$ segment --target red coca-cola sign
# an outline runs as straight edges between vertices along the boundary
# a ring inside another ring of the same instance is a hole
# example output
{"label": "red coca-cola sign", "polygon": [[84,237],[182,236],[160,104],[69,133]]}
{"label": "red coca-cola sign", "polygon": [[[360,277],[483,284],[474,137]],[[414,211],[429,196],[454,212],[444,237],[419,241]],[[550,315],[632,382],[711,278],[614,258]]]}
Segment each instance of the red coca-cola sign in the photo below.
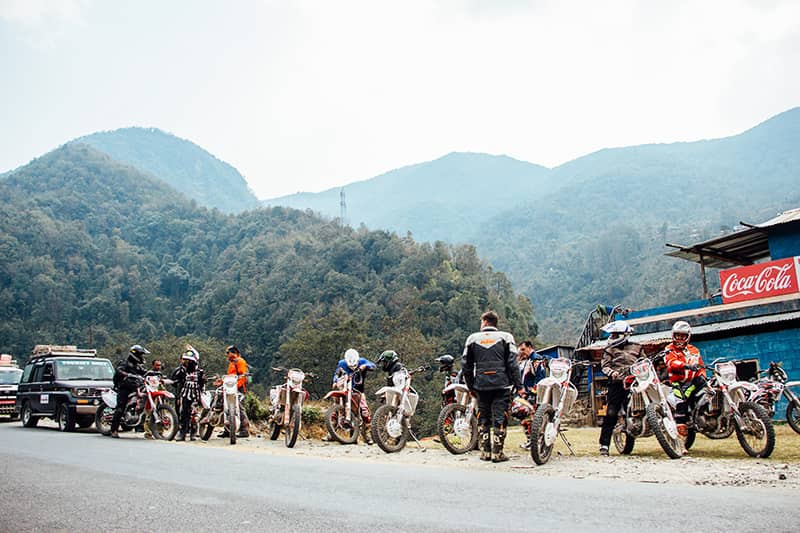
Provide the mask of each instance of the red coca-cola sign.
{"label": "red coca-cola sign", "polygon": [[798,271],[796,264],[798,258],[793,257],[774,261],[727,270],[720,271],[720,281],[723,302],[727,303],[795,293],[799,292]]}

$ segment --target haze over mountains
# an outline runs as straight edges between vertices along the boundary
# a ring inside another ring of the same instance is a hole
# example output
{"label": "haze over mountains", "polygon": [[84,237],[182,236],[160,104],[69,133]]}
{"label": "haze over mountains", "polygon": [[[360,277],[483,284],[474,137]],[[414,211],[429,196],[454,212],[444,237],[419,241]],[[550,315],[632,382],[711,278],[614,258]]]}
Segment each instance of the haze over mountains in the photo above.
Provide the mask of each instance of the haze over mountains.
{"label": "haze over mountains", "polygon": [[[317,193],[303,193],[263,201],[268,205],[309,209],[330,218],[340,217],[340,192],[344,190],[349,225],[396,231],[402,238],[409,231],[416,241],[470,243],[495,271],[506,272],[514,287],[533,301],[543,340],[573,342],[587,313],[598,303],[645,307],[699,298],[700,282],[697,266],[663,256],[665,242],[690,243],[731,229],[741,220],[757,222],[800,204],[800,107],[772,118],[739,135],[713,140],[604,149],[551,169],[505,156],[453,152],[433,161],[407,166],[375,177]],[[100,132],[73,141],[74,145],[87,144],[152,180],[163,182],[201,205],[234,214],[260,205],[238,171],[191,142],[151,128],[127,128],[110,132]],[[164,264],[183,265],[173,257]],[[0,178],[4,181],[18,173],[19,169]],[[710,273],[712,289],[716,278]]]}

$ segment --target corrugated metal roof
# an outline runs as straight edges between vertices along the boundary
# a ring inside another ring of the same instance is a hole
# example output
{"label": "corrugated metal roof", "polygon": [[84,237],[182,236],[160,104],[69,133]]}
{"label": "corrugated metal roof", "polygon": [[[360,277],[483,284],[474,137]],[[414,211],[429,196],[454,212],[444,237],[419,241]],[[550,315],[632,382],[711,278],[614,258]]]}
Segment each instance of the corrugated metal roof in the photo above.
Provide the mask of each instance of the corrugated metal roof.
{"label": "corrugated metal roof", "polygon": [[[767,324],[778,323],[793,320],[800,319],[800,310],[786,313],[754,317],[703,325],[692,328],[692,335],[696,336],[704,334],[740,329],[752,326]],[[631,336],[631,342],[647,345],[663,343],[671,341],[671,330],[661,331]],[[606,345],[606,340],[600,340],[580,349],[589,351],[602,350]]]}
{"label": "corrugated metal roof", "polygon": [[728,268],[751,264],[770,257],[768,238],[769,229],[774,227],[792,222],[800,221],[800,207],[782,213],[767,221],[750,228],[688,246],[667,245],[678,248],[664,255],[699,263],[702,261],[707,267],[716,268]]}

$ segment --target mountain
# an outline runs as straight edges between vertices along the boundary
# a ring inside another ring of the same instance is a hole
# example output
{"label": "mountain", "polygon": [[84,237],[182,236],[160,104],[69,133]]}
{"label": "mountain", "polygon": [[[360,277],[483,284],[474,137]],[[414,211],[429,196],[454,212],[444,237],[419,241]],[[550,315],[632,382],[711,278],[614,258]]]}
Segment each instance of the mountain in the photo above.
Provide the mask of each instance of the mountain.
{"label": "mountain", "polygon": [[[255,389],[265,395],[272,365],[299,367],[320,376],[322,389],[345,349],[353,346],[369,359],[386,349],[398,350],[407,366],[429,365],[437,354],[458,352],[484,310],[491,307],[501,314],[504,326],[523,337],[537,335],[530,302],[514,292],[508,279],[478,258],[474,247],[421,244],[389,232],[344,227],[308,212],[284,208],[263,208],[230,215],[200,207],[155,177],[120,163],[89,145],[72,143],[44,155],[0,180],[0,324],[0,346],[23,359],[34,344],[51,343],[98,347],[104,356],[122,352],[133,343],[146,344],[156,357],[175,364],[182,343],[175,338],[189,336],[215,353],[200,355],[214,373],[222,371],[218,349],[233,342],[243,350],[256,378]],[[441,381],[427,374],[414,381],[421,397],[419,426],[424,434],[431,434],[440,406]],[[368,389],[371,398],[381,379],[372,379]]]}
{"label": "mountain", "polygon": [[[263,201],[265,205],[310,209],[330,217],[340,217],[340,192],[344,189],[348,222],[355,227],[362,223],[371,228],[384,228],[403,234],[410,231],[417,240],[427,241],[444,240],[450,242],[465,242],[475,233],[481,212],[497,211],[522,200],[530,200],[554,188],[553,183],[545,178],[548,171],[545,167],[516,160],[510,157],[473,153],[452,153],[436,160],[401,168],[370,179],[317,193],[301,193]],[[497,188],[498,181],[503,184]]]}
{"label": "mountain", "polygon": [[[452,154],[435,161],[402,169],[365,181],[344,186],[351,222],[364,221],[370,228],[390,228],[401,233],[410,229],[419,240],[441,240],[474,243],[480,254],[509,276],[515,287],[533,301],[544,339],[574,343],[587,313],[598,303],[621,303],[633,308],[667,304],[699,298],[702,293],[697,265],[663,256],[666,242],[686,244],[731,230],[740,220],[759,221],[800,204],[800,192],[797,188],[800,164],[800,107],[776,116],[739,135],[714,140],[646,145],[601,150],[551,169],[499,156]],[[296,196],[269,201],[275,206],[288,201],[293,207],[315,209],[332,216],[338,215],[338,189],[315,195]],[[471,180],[459,180],[446,164],[456,161],[473,168]],[[435,209],[451,214],[432,221],[429,196],[447,206]],[[364,215],[363,199],[380,208]],[[359,198],[359,209],[350,209],[351,195]],[[410,175],[425,176],[417,182],[399,178]],[[511,161],[517,172],[509,176],[505,165]],[[715,273],[710,271],[708,278],[713,287]]]}
{"label": "mountain", "polygon": [[141,128],[136,127],[96,133],[76,139],[72,143],[87,144],[119,161],[130,165],[155,176],[202,205],[230,213],[234,213],[258,207],[259,202],[243,177],[234,167],[218,159],[194,143],[154,128]]}

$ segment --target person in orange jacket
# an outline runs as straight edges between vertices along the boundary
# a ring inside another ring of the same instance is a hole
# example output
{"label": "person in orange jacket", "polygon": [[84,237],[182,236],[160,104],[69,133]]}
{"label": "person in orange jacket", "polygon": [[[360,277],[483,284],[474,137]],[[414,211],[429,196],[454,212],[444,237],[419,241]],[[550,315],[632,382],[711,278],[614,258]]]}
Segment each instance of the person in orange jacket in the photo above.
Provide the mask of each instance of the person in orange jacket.
{"label": "person in orange jacket", "polygon": [[672,342],[665,347],[664,356],[670,383],[673,387],[673,393],[678,399],[675,414],[675,420],[677,424],[679,433],[684,437],[687,432],[686,423],[689,409],[693,407],[697,397],[697,392],[706,386],[706,376],[703,359],[698,349],[689,343],[691,335],[691,327],[686,321],[677,321],[672,328]]}
{"label": "person in orange jacket", "polygon": [[[234,344],[227,347],[226,352],[229,362],[227,374],[235,374],[239,376],[237,383],[237,387],[243,398],[247,391],[247,385],[248,365],[238,349]],[[249,422],[244,405],[244,402],[240,400],[239,411],[240,409],[240,429],[237,434],[237,437],[245,438],[249,437]],[[224,431],[218,435],[223,438],[229,437],[229,431],[227,426]]]}

